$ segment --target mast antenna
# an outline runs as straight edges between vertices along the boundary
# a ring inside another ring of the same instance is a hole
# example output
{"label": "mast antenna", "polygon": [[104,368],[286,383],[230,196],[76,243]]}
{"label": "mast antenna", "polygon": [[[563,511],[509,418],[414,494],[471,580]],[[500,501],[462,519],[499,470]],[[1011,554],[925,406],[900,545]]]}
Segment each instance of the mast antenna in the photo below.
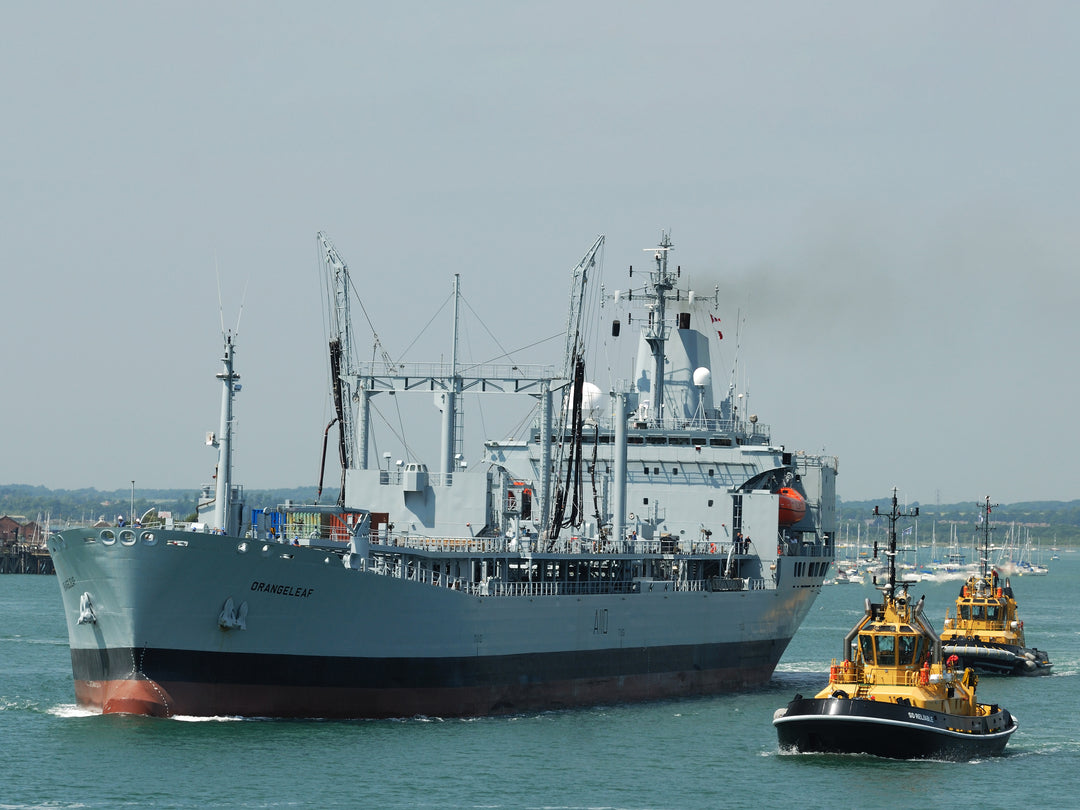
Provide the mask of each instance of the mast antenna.
{"label": "mast antenna", "polygon": [[989,538],[991,530],[990,523],[990,517],[992,508],[1001,504],[991,504],[989,496],[986,495],[983,515],[981,516],[984,523],[984,544],[983,553],[981,561],[981,571],[983,579],[986,579],[988,575],[989,553]]}
{"label": "mast antenna", "polygon": [[[896,522],[902,517],[917,517],[920,509],[916,506],[913,511],[903,512],[899,509],[897,495],[897,488],[893,487],[890,513],[883,515],[889,520],[888,547],[886,554],[888,561],[888,584],[878,587],[891,599],[895,598],[896,584]],[[876,504],[872,513],[876,516],[883,516]],[[903,581],[901,585],[907,585]]]}

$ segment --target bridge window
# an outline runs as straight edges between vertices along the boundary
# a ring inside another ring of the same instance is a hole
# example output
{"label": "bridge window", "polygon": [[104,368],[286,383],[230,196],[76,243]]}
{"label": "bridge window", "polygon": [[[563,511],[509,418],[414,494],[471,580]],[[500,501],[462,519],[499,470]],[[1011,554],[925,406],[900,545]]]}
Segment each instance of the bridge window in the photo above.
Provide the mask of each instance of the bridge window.
{"label": "bridge window", "polygon": [[862,658],[865,664],[874,664],[874,655],[873,636],[868,634],[864,634],[859,636],[859,641]]}
{"label": "bridge window", "polygon": [[898,664],[902,666],[912,666],[916,664],[920,638],[914,635],[910,636],[904,635],[899,637],[899,652]]}
{"label": "bridge window", "polygon": [[896,659],[896,637],[892,635],[880,635],[876,637],[877,657],[877,664],[880,666],[891,666],[895,665]]}

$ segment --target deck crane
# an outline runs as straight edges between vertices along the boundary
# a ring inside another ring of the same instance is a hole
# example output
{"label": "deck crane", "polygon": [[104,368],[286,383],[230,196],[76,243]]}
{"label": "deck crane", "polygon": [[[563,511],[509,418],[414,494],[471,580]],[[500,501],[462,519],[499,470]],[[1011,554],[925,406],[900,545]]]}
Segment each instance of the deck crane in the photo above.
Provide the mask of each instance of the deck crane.
{"label": "deck crane", "polygon": [[[323,465],[325,461],[326,444],[329,430],[335,422],[339,423],[339,453],[341,465],[341,487],[339,502],[344,502],[345,470],[354,466],[367,467],[367,419],[357,420],[354,413],[357,396],[357,369],[352,337],[351,310],[352,284],[348,266],[326,234],[321,231],[316,234],[322,260],[326,266],[330,334],[329,345],[331,369],[331,383],[334,397],[335,417],[327,426],[324,436]],[[373,328],[374,344],[389,372],[394,369],[394,364]],[[321,474],[319,492],[321,496]]]}
{"label": "deck crane", "polygon": [[[553,466],[560,476],[566,475],[556,487],[552,515],[547,536],[552,540],[557,539],[561,528],[580,525],[582,518],[582,452],[581,441],[585,343],[582,329],[585,297],[589,279],[589,270],[596,265],[596,256],[605,242],[602,234],[572,271],[570,306],[568,315],[564,361],[564,379],[573,380],[570,392],[564,395],[559,427],[560,436],[565,436],[568,418],[572,439],[568,448],[566,441],[559,440]],[[568,498],[570,509],[570,517],[565,517]]]}

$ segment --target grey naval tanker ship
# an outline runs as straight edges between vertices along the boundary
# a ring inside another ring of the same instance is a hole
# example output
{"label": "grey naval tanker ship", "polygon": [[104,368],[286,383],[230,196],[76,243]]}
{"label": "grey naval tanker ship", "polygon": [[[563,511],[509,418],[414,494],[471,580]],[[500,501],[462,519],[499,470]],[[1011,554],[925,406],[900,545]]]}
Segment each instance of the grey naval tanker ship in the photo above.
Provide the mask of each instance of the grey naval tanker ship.
{"label": "grey naval tanker ship", "polygon": [[[709,345],[718,341],[719,292],[706,296],[680,287],[681,270],[668,263],[673,246],[666,232],[624,291],[591,296],[602,303],[594,320],[585,313],[601,263],[602,236],[572,270],[564,356],[554,366],[465,366],[457,358],[458,281],[455,275],[453,329],[448,361],[427,365],[394,364],[376,336],[377,362],[357,363],[349,307],[356,294],[348,267],[327,236],[316,238],[330,309],[329,369],[335,417],[322,433],[323,453],[332,434],[342,463],[339,490],[317,503],[246,510],[231,471],[233,407],[238,384],[233,333],[225,334],[220,430],[207,438],[219,451],[215,487],[204,487],[196,523],[182,524],[148,513],[134,523],[57,531],[49,539],[67,620],[76,702],[89,710],[162,716],[236,716],[358,718],[503,714],[741,690],[766,682],[818,594],[834,554],[836,458],[786,450],[756,417],[742,414],[734,385],[715,398]],[[432,459],[370,464],[373,398],[434,391],[441,419],[440,446]],[[533,400],[520,437],[483,443],[483,463],[463,464],[461,399],[465,393],[517,393]],[[601,322],[613,343],[640,332],[632,377],[600,386],[586,381],[586,323]]]}

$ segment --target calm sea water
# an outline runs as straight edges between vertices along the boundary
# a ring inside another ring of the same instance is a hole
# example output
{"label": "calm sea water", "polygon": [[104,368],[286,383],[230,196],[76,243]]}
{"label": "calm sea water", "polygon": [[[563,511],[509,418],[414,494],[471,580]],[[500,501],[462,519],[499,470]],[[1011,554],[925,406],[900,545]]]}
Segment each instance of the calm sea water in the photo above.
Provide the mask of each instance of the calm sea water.
{"label": "calm sea water", "polygon": [[[770,718],[795,692],[814,693],[825,683],[830,659],[839,654],[843,635],[860,617],[864,597],[876,595],[872,588],[852,585],[826,587],[767,687],[739,695],[473,720],[334,721],[172,720],[90,715],[74,708],[68,649],[55,577],[0,575],[0,808],[287,808],[294,807],[626,809],[947,806],[978,804],[979,808],[1076,808],[1080,758],[1080,620],[1071,610],[1080,595],[1080,554],[1064,553],[1047,576],[1013,579],[1030,644],[1050,651],[1056,674],[1039,679],[980,679],[979,699],[1007,706],[1021,721],[1004,757],[966,763],[888,761],[869,757],[780,754]],[[916,585],[914,593],[927,593],[928,614],[942,618],[960,583]]]}

